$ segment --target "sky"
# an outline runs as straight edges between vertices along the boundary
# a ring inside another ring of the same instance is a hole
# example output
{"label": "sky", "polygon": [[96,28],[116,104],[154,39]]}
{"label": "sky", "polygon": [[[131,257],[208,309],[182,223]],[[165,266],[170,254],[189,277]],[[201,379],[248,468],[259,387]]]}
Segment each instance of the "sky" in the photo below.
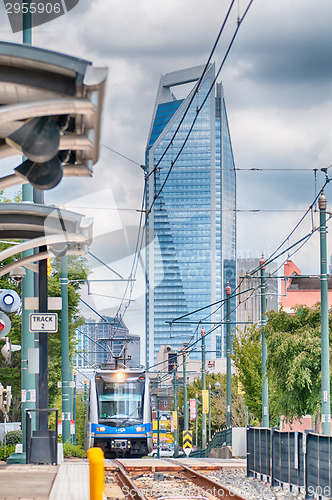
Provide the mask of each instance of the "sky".
{"label": "sky", "polygon": [[[270,256],[286,238],[287,245],[292,245],[319,225],[316,207],[293,234],[287,238],[304,213],[312,204],[326,177],[320,169],[332,166],[332,28],[332,4],[330,0],[255,0],[242,23],[220,75],[224,90],[237,176],[237,251],[239,257]],[[159,81],[161,74],[206,63],[229,6],[229,0],[80,0],[78,5],[60,18],[33,29],[33,45],[90,60],[95,66],[108,67],[108,79],[104,106],[100,160],[94,167],[94,176],[90,179],[64,179],[60,185],[45,194],[45,201],[93,216],[95,220],[95,238],[90,251],[125,278],[130,275],[142,199],[144,153]],[[114,315],[118,308],[127,282],[94,282],[82,288],[84,300],[102,314]],[[144,334],[144,266],[139,263],[130,306],[126,311],[124,320],[133,333]],[[319,236],[317,232],[296,254],[286,253],[305,274],[319,274]],[[249,1],[237,0],[213,59],[218,69],[238,23]],[[0,12],[0,40],[21,43],[22,33],[13,34],[1,3]],[[117,275],[94,259],[89,258],[93,279],[116,279]],[[2,162],[2,175],[10,174],[18,162],[16,157]],[[328,205],[332,205],[332,190],[330,184],[325,189]],[[97,318],[85,305],[82,310],[85,315]]]}

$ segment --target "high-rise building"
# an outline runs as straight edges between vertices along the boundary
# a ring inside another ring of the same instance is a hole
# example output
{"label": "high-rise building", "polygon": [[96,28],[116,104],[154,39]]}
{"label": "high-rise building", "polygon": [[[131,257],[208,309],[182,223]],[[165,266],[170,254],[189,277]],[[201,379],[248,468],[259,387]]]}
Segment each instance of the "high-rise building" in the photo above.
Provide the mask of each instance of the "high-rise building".
{"label": "high-rise building", "polygon": [[[225,355],[225,337],[223,321],[225,309],[220,303],[224,297],[227,280],[234,290],[236,283],[236,181],[233,156],[222,85],[215,82],[215,69],[212,63],[202,77],[204,65],[162,75],[160,82],[146,149],[147,180],[146,207],[148,211],[147,233],[146,361],[148,366],[153,367],[161,345],[171,344],[177,350],[186,342],[197,339],[196,352],[191,353],[191,359],[200,358],[200,345],[201,325],[205,325],[207,358],[211,359]],[[192,89],[185,98],[178,99],[174,93],[180,92],[191,83]],[[235,311],[232,315],[234,322],[236,317]],[[182,316],[181,320],[169,323]]]}
{"label": "high-rise building", "polygon": [[99,368],[103,366],[112,369],[116,367],[136,368],[140,366],[140,339],[139,335],[130,334],[127,327],[121,318],[117,317],[113,318],[109,317],[105,317],[105,321],[99,320],[98,322],[92,319],[87,319],[85,323],[76,330],[76,351],[73,364],[75,368],[79,370]]}
{"label": "high-rise building", "polygon": [[[261,288],[260,271],[252,273],[255,269],[259,269],[261,258],[237,258],[238,283],[237,310],[237,331],[244,332],[246,327],[253,323],[261,325]],[[276,263],[272,262],[266,266],[265,274],[266,278],[266,311],[278,310],[278,282],[277,275],[278,267]]]}

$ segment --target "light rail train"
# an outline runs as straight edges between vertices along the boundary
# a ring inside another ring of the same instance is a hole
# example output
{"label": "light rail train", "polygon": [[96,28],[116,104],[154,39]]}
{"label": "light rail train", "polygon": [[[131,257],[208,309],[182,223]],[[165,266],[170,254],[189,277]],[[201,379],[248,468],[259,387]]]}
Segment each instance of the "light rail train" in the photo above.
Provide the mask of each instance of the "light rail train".
{"label": "light rail train", "polygon": [[87,418],[87,437],[86,448],[96,446],[102,449],[106,458],[123,457],[143,457],[152,451],[153,447],[152,414],[150,396],[150,382],[145,373],[137,370],[97,370],[90,382]]}

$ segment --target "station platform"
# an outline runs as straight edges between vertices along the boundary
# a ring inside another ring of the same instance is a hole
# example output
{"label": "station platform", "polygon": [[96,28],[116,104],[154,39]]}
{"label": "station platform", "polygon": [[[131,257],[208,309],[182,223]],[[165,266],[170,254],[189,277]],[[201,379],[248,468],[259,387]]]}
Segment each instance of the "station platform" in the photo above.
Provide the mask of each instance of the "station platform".
{"label": "station platform", "polygon": [[89,466],[87,461],[66,461],[57,466],[45,465],[12,464],[8,465],[0,465],[0,500],[89,500]]}

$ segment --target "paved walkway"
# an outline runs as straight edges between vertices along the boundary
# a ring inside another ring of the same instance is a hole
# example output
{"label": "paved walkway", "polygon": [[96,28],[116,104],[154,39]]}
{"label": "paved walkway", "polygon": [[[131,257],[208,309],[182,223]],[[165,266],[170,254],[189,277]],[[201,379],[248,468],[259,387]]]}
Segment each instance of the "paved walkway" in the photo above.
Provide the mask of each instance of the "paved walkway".
{"label": "paved walkway", "polygon": [[[0,500],[90,500],[89,481],[89,466],[87,460],[81,460],[79,461],[66,461],[57,466],[45,465],[37,465],[15,464],[8,465],[4,462],[0,462]],[[103,499],[106,500],[105,494]]]}
{"label": "paved walkway", "polygon": [[55,479],[58,472],[59,466],[41,465],[30,465],[13,464],[9,465],[0,465],[0,500],[48,500]]}

